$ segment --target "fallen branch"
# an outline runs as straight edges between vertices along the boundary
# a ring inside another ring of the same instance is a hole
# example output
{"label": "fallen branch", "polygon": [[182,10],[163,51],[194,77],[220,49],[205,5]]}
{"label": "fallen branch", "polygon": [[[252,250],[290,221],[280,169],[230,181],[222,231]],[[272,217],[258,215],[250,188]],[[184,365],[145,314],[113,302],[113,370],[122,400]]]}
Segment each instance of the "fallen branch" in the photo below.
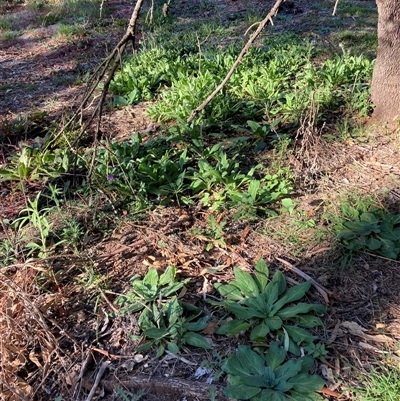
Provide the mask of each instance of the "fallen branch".
{"label": "fallen branch", "polygon": [[258,27],[256,31],[252,34],[250,38],[241,51],[236,60],[229,71],[226,76],[223,80],[211,94],[205,99],[203,103],[193,110],[191,114],[187,120],[187,123],[191,123],[198,114],[211,102],[222,89],[229,80],[232,75],[245,56],[248,52],[251,46],[260,33],[269,21],[273,26],[272,17],[277,14],[279,7],[285,0],[277,0],[275,4],[270,11],[266,17],[260,22]]}

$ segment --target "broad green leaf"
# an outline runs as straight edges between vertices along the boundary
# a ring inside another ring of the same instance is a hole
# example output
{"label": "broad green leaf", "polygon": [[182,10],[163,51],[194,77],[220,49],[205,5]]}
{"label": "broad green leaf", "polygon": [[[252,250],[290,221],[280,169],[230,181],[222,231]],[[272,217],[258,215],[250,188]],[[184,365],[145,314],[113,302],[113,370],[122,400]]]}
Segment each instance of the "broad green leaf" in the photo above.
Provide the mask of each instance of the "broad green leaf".
{"label": "broad green leaf", "polygon": [[156,358],[158,358],[162,356],[165,351],[165,347],[161,344],[160,344],[157,349],[156,356]]}
{"label": "broad green leaf", "polygon": [[366,240],[366,244],[369,250],[374,251],[380,248],[381,246],[381,241],[378,240],[374,238],[367,238]]}
{"label": "broad green leaf", "polygon": [[293,384],[290,383],[284,380],[280,380],[276,386],[275,385],[275,389],[280,391],[284,393],[285,393],[293,388]]}
{"label": "broad green leaf", "polygon": [[292,384],[294,389],[295,390],[301,393],[308,393],[320,390],[325,384],[322,378],[316,375],[310,375],[306,373],[301,373],[292,378],[287,381]]}
{"label": "broad green leaf", "polygon": [[372,223],[376,223],[380,221],[379,220],[377,216],[375,216],[375,214],[369,212],[365,212],[360,215],[360,220],[364,222]]}
{"label": "broad green leaf", "polygon": [[155,298],[157,293],[157,286],[150,288],[147,286],[141,281],[134,281],[132,284],[134,291],[147,300],[151,300]]}
{"label": "broad green leaf", "polygon": [[260,292],[262,292],[266,286],[268,282],[269,278],[269,269],[267,265],[263,259],[259,259],[255,266],[254,271],[255,269],[254,278],[254,279],[258,286]]}
{"label": "broad green leaf", "polygon": [[259,375],[243,376],[242,374],[241,379],[242,383],[249,386],[258,387],[265,387],[265,379],[263,375]]}
{"label": "broad green leaf", "polygon": [[271,330],[277,330],[281,328],[283,323],[281,318],[278,316],[275,316],[265,319],[265,322],[270,329]]}
{"label": "broad green leaf", "polygon": [[248,297],[256,297],[259,293],[257,284],[255,282],[249,273],[242,270],[238,268],[234,268],[234,274],[237,282],[237,286],[238,286],[242,293]]}
{"label": "broad green leaf", "polygon": [[194,322],[187,323],[186,322],[184,326],[185,330],[190,331],[200,331],[204,329],[207,325],[207,323],[211,316],[207,315]]}
{"label": "broad green leaf", "polygon": [[175,266],[168,266],[163,274],[162,273],[159,279],[159,286],[167,285],[168,284],[172,284],[174,281],[176,273],[176,269]]}
{"label": "broad green leaf", "polygon": [[147,287],[152,289],[153,288],[157,287],[159,277],[158,274],[157,270],[153,267],[151,267],[148,272],[143,279],[143,284]]}
{"label": "broad green leaf", "polygon": [[263,296],[268,306],[269,311],[271,311],[272,307],[273,304],[277,301],[279,294],[279,286],[277,282],[270,282],[266,287],[263,293]]}
{"label": "broad green leaf", "polygon": [[174,354],[178,354],[179,352],[179,346],[174,342],[168,342],[167,345],[167,349]]}
{"label": "broad green leaf", "polygon": [[314,341],[317,337],[314,336],[307,331],[299,327],[293,326],[285,325],[285,328],[289,335],[293,340],[295,343],[299,345],[304,342],[306,343],[310,343]]}
{"label": "broad green leaf", "polygon": [[283,306],[287,304],[298,300],[304,297],[311,285],[312,284],[308,281],[305,282],[290,288],[285,294],[285,295],[276,302],[273,306],[271,313],[272,316],[280,310]]}
{"label": "broad green leaf", "polygon": [[250,373],[261,375],[264,373],[264,361],[262,357],[255,352],[251,350],[251,348],[247,346],[239,346],[236,354],[237,358],[241,361],[242,366]]}
{"label": "broad green leaf", "polygon": [[286,395],[282,392],[278,390],[270,389],[265,389],[260,393],[256,395],[256,396],[252,398],[252,401],[287,401],[287,399]]}
{"label": "broad green leaf", "polygon": [[275,371],[278,367],[280,365],[283,363],[286,357],[286,351],[281,345],[280,341],[276,341],[271,344],[271,345],[268,351],[265,356],[265,359],[268,365]]}
{"label": "broad green leaf", "polygon": [[250,323],[247,323],[242,320],[232,320],[223,324],[216,330],[216,334],[232,336],[237,334],[248,329],[251,326]]}
{"label": "broad green leaf", "polygon": [[343,230],[339,232],[337,236],[339,240],[352,240],[358,236],[359,235],[355,232],[351,230]]}
{"label": "broad green leaf", "polygon": [[165,306],[164,308],[163,308],[166,314],[166,316],[170,325],[176,323],[178,319],[179,319],[183,312],[182,308],[179,303],[176,296],[174,296]]}
{"label": "broad green leaf", "polygon": [[291,359],[275,370],[275,375],[277,379],[282,380],[288,381],[289,379],[294,377],[299,374],[302,368],[302,360],[298,359],[298,360]]}
{"label": "broad green leaf", "polygon": [[252,180],[249,185],[248,188],[248,192],[252,199],[253,203],[255,203],[260,186],[260,181],[258,180]]}
{"label": "broad green leaf", "polygon": [[379,232],[378,224],[377,223],[373,223],[357,221],[349,221],[342,224],[346,227],[346,228],[351,230],[362,236],[367,236],[371,234],[373,232]]}
{"label": "broad green leaf", "polygon": [[278,283],[278,294],[280,295],[284,293],[286,289],[287,285],[285,276],[283,274],[280,270],[277,270],[274,275],[271,282]]}
{"label": "broad green leaf", "polygon": [[393,241],[399,241],[400,239],[400,228],[396,228],[389,230],[384,230],[383,227],[380,233],[379,232],[379,237],[385,239]]}
{"label": "broad green leaf", "polygon": [[[231,356],[223,363],[222,368],[223,371],[231,375],[233,375],[234,378],[238,377],[240,378],[243,376],[249,376],[249,372],[247,368],[242,366],[242,363],[236,355],[232,355],[234,356]],[[235,382],[231,381],[230,382],[230,383],[235,384],[239,384],[235,378]]]}
{"label": "broad green leaf", "polygon": [[294,391],[290,391],[287,395],[289,401],[310,401],[325,400],[327,399],[321,396],[317,393],[307,393],[307,394]]}
{"label": "broad green leaf", "polygon": [[224,285],[220,283],[216,283],[214,286],[215,288],[220,294],[223,297],[233,301],[239,301],[243,300],[243,296],[240,291],[236,286],[229,284]]}
{"label": "broad green leaf", "polygon": [[253,328],[250,334],[250,339],[253,341],[259,340],[261,339],[265,339],[266,336],[270,331],[269,327],[263,322],[264,323],[262,323],[258,325]]}
{"label": "broad green leaf", "polygon": [[265,299],[267,298],[264,294],[260,294],[260,295],[256,297],[247,298],[241,303],[249,307],[249,311],[248,318],[254,317],[258,317],[263,318],[268,316],[270,311],[270,308]]}
{"label": "broad green leaf", "polygon": [[324,305],[320,304],[299,303],[294,306],[287,307],[278,311],[277,315],[283,319],[288,319],[296,316],[300,314],[309,313],[310,311],[314,311],[318,313],[322,313],[326,311],[326,307]]}
{"label": "broad green leaf", "polygon": [[261,392],[261,389],[259,388],[243,385],[228,385],[223,391],[223,392],[227,397],[237,399],[244,400],[248,400],[255,396],[257,394]]}
{"label": "broad green leaf", "polygon": [[[225,308],[229,311],[233,313],[237,318],[242,319],[246,319],[252,317],[249,312],[249,308],[243,306],[235,302],[227,301],[224,304]],[[263,315],[255,310],[252,310],[253,314],[254,313],[253,317],[263,317]]]}
{"label": "broad green leaf", "polygon": [[211,345],[210,344],[204,337],[197,333],[191,332],[186,332],[183,337],[183,341],[187,344],[197,347],[205,349],[211,349]]}
{"label": "broad green leaf", "polygon": [[265,387],[273,388],[277,383],[278,381],[274,372],[270,366],[265,366],[264,369],[264,374],[263,374],[265,381]]}
{"label": "broad green leaf", "polygon": [[311,356],[309,355],[307,355],[301,358],[302,364],[301,373],[306,373],[310,371],[313,367],[315,363],[315,359]]}
{"label": "broad green leaf", "polygon": [[149,338],[156,339],[160,339],[164,337],[167,333],[167,330],[164,328],[151,328],[144,330],[144,335]]}

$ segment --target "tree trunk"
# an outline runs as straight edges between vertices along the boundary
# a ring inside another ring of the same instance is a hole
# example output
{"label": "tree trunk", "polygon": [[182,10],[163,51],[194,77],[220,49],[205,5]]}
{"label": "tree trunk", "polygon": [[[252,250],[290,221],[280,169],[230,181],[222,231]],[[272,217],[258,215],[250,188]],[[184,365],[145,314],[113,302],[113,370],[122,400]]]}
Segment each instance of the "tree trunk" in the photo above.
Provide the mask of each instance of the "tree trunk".
{"label": "tree trunk", "polygon": [[400,0],[377,0],[378,12],[378,49],[376,61],[373,73],[371,92],[371,99],[375,106],[373,117],[379,121],[386,122],[392,126],[397,122],[400,122]]}

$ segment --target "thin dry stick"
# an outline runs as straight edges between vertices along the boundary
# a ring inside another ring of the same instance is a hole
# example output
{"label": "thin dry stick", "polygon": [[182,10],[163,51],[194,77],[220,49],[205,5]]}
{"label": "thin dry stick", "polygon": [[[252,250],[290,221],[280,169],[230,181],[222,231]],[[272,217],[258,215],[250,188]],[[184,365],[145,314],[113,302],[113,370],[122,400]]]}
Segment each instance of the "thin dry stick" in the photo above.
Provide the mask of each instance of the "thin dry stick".
{"label": "thin dry stick", "polygon": [[336,0],[333,11],[332,16],[335,16],[336,14],[337,7],[339,2],[339,0]]}
{"label": "thin dry stick", "polygon": [[99,370],[96,376],[95,381],[91,390],[87,398],[86,397],[86,401],[91,401],[93,397],[95,394],[96,390],[105,371],[110,364],[112,362],[107,360],[108,361],[103,362],[99,369]]}
{"label": "thin dry stick", "polygon": [[[80,120],[82,120],[83,113],[87,104],[103,78],[107,75],[98,103],[89,118],[81,129],[73,145],[79,140],[97,114],[97,123],[95,137],[96,139],[99,133],[103,107],[104,103],[110,84],[119,65],[119,61],[125,50],[128,43],[131,42],[134,49],[135,47],[135,31],[136,23],[144,0],[137,0],[137,2],[131,16],[126,32],[122,38],[112,51],[110,55],[103,60],[92,75],[87,85],[87,89],[82,101],[78,109],[64,125],[60,131],[47,144],[46,149],[54,144],[77,119],[80,115]],[[106,71],[109,71],[108,76]]]}
{"label": "thin dry stick", "polygon": [[328,294],[332,295],[332,292],[326,289],[312,278],[308,275],[290,263],[278,257],[275,258],[289,268],[298,275],[306,280],[309,280],[311,283],[321,295],[326,303],[329,304],[329,301]]}
{"label": "thin dry stick", "polygon": [[237,67],[240,63],[249,50],[251,46],[260,33],[267,24],[267,23],[272,21],[272,17],[276,15],[278,11],[279,7],[285,0],[277,0],[275,4],[270,11],[266,17],[260,23],[256,31],[252,35],[246,44],[241,51],[239,55],[231,68],[224,79],[217,87],[208,97],[203,103],[193,110],[191,114],[187,120],[187,123],[191,123],[194,119],[215,97],[222,89],[228,81],[233,74]]}

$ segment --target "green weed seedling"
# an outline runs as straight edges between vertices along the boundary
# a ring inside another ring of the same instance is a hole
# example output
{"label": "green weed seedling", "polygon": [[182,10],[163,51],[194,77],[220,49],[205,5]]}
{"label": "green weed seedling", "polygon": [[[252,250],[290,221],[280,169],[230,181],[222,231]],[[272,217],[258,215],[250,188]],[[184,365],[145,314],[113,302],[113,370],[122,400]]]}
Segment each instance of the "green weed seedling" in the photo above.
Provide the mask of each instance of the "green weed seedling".
{"label": "green weed seedling", "polygon": [[39,257],[45,257],[49,255],[51,251],[61,244],[65,242],[65,240],[61,240],[54,244],[50,245],[48,244],[48,240],[51,234],[52,223],[49,221],[48,216],[54,209],[53,207],[40,207],[39,204],[41,193],[38,193],[34,200],[28,200],[28,206],[19,212],[26,215],[18,218],[13,222],[13,226],[21,233],[22,237],[26,234],[30,227],[30,223],[37,231],[38,237],[30,238],[30,241],[25,246],[28,250],[27,256],[37,253]]}
{"label": "green weed seedling", "polygon": [[215,288],[225,300],[221,301],[209,301],[211,304],[222,307],[235,316],[235,319],[223,323],[217,330],[217,334],[232,336],[244,331],[250,330],[250,341],[261,346],[268,346],[268,334],[277,335],[284,340],[286,349],[298,357],[301,353],[300,346],[308,353],[316,354],[318,350],[313,343],[317,338],[305,329],[323,326],[321,319],[314,313],[321,314],[326,310],[325,306],[318,304],[313,304],[302,302],[295,303],[303,298],[311,286],[310,282],[305,282],[294,286],[288,289],[285,276],[278,270],[270,280],[269,275],[269,270],[264,261],[260,260],[256,265],[254,274],[252,275],[238,268],[234,269],[235,279],[227,284],[216,283]]}
{"label": "green weed seedling", "polygon": [[350,220],[341,223],[335,227],[339,241],[350,251],[366,251],[396,260],[400,255],[400,214],[391,214],[379,209],[371,209],[368,211],[361,212],[347,204],[342,207],[343,214]]}
{"label": "green weed seedling", "polygon": [[56,178],[63,174],[68,172],[71,162],[71,157],[68,151],[59,149],[52,151],[49,150],[42,152],[38,149],[24,146],[19,153],[12,156],[8,164],[2,169],[0,169],[0,181],[34,181],[41,180],[46,181],[52,178]]}
{"label": "green weed seedling", "polygon": [[157,271],[154,267],[150,268],[148,272],[142,280],[138,274],[131,279],[132,291],[118,298],[116,302],[121,308],[121,312],[126,313],[132,313],[137,312],[149,307],[153,302],[160,301],[178,292],[191,279],[187,279],[176,281],[176,268],[173,266],[168,266],[164,273],[159,276]]}
{"label": "green weed seedling", "polygon": [[313,357],[305,357],[297,359],[291,359],[285,362],[286,356],[286,351],[279,341],[275,341],[271,345],[268,351],[265,355],[261,355],[255,352],[248,346],[239,346],[237,353],[229,358],[223,365],[223,369],[228,375],[228,381],[230,384],[224,389],[224,393],[227,397],[241,400],[262,401],[270,400],[279,401],[291,400],[296,401],[305,401],[322,400],[322,397],[315,392],[319,390],[324,386],[324,382],[318,375],[311,375],[308,373],[314,363]]}

